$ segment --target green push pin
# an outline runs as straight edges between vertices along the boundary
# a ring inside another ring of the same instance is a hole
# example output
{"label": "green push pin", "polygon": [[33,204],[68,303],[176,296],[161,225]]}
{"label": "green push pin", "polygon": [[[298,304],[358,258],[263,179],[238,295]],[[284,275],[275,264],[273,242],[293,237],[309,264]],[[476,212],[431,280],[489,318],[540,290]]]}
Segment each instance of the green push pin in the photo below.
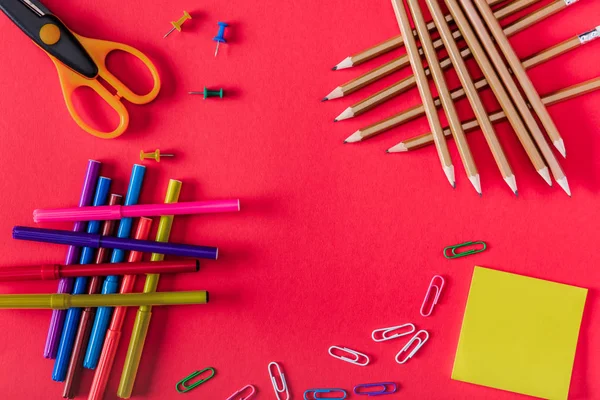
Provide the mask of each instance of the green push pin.
{"label": "green push pin", "polygon": [[189,92],[189,94],[196,95],[203,95],[203,98],[206,99],[210,97],[219,97],[222,99],[224,96],[224,92],[222,88],[219,90],[210,90],[206,87],[203,88],[205,89],[201,92],[195,91]]}

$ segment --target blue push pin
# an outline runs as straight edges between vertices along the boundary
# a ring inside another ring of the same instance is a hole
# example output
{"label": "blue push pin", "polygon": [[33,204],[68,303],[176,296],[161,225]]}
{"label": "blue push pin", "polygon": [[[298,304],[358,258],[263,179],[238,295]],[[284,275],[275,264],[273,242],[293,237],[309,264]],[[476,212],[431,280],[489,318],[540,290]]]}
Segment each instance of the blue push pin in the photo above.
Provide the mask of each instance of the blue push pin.
{"label": "blue push pin", "polygon": [[219,44],[222,43],[227,43],[226,39],[224,37],[225,28],[228,27],[228,24],[224,22],[218,22],[219,28],[217,35],[212,40],[217,42],[217,44],[215,53],[215,57],[217,56],[219,48]]}

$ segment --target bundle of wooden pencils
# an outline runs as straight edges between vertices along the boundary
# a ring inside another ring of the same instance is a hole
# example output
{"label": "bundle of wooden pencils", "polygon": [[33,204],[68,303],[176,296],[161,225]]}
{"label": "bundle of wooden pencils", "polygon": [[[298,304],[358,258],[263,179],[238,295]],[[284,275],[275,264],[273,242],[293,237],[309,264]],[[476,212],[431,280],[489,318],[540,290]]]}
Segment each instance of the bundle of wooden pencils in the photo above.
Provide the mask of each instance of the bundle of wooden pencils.
{"label": "bundle of wooden pencils", "polygon": [[[522,60],[519,59],[508,41],[509,37],[576,3],[579,0],[556,0],[503,27],[498,22],[541,1],[539,0],[517,0],[508,2],[500,0],[443,0],[450,14],[444,15],[439,0],[425,0],[433,20],[427,23],[424,18],[418,0],[406,0],[407,10],[403,0],[391,0],[401,34],[345,59],[332,69],[337,70],[356,66],[402,46],[406,48],[405,54],[336,88],[322,100],[326,101],[345,96],[408,66],[412,68],[413,74],[345,109],[334,121],[356,117],[417,86],[422,103],[355,132],[346,139],[345,143],[360,142],[421,116],[426,115],[431,132],[405,140],[386,151],[391,152],[404,152],[434,144],[446,176],[451,185],[455,186],[454,168],[446,142],[447,137],[454,138],[465,170],[476,191],[481,195],[480,177],[464,133],[478,129],[482,132],[505,181],[514,193],[518,193],[514,173],[494,130],[493,123],[507,119],[537,172],[551,186],[551,176],[570,197],[571,193],[567,179],[542,130],[564,158],[566,153],[564,142],[545,106],[590,92],[600,87],[600,77],[542,97],[537,92],[527,74],[527,70],[600,37],[600,26]],[[490,87],[502,109],[488,114],[477,91]],[[461,123],[453,102],[464,97],[468,99],[476,118]],[[443,71],[451,67],[455,68],[462,87],[450,91],[446,82]],[[464,60],[473,56],[485,78],[472,80]],[[440,106],[448,118],[449,127],[443,129],[437,111]],[[433,79],[440,98],[433,98],[428,82],[429,77]],[[448,57],[439,59],[437,51],[445,48]],[[411,14],[415,29],[411,29],[409,14]],[[425,57],[428,67],[424,67],[421,55]],[[431,34],[437,31],[439,38],[433,39]]]}

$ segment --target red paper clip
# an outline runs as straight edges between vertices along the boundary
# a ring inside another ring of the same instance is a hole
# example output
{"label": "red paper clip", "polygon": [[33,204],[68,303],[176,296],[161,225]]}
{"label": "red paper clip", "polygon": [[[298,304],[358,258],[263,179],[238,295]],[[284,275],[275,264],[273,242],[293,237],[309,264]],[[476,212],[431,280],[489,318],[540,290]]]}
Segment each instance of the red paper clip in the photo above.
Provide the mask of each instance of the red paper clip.
{"label": "red paper clip", "polygon": [[[421,307],[420,312],[421,316],[427,317],[432,314],[434,308],[438,301],[445,283],[444,278],[436,274],[432,279]],[[432,303],[431,304],[428,311],[425,311],[428,303]],[[435,293],[433,300],[430,301],[433,293]],[[436,285],[436,279],[439,280]]]}

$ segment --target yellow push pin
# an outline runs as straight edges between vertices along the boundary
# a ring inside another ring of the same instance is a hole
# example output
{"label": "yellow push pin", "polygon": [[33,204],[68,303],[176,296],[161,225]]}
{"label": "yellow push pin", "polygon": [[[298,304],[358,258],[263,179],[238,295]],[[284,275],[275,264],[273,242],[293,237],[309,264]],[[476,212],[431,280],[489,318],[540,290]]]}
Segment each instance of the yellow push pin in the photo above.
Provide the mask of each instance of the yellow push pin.
{"label": "yellow push pin", "polygon": [[140,160],[143,161],[146,159],[153,159],[157,162],[160,162],[161,157],[174,157],[174,154],[161,154],[159,149],[158,149],[153,152],[145,152],[141,149],[140,156]]}
{"label": "yellow push pin", "polygon": [[182,17],[176,21],[172,21],[171,23],[174,27],[166,34],[165,34],[163,38],[165,38],[171,34],[174,30],[181,32],[181,27],[184,23],[187,20],[192,18],[188,12],[184,10],[184,13]]}

